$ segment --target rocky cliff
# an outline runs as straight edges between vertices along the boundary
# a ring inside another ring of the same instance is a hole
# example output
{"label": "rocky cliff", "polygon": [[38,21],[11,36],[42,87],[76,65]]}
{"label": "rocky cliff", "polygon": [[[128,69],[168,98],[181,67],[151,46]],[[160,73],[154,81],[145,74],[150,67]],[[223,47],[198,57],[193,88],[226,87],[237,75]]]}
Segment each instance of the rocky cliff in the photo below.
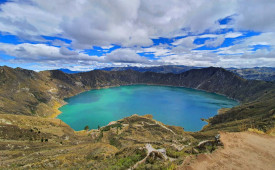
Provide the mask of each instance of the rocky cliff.
{"label": "rocky cliff", "polygon": [[209,68],[191,70],[180,74],[173,74],[171,73],[165,74],[150,72],[146,72],[142,73],[130,70],[122,71],[94,71],[70,75],[56,71],[51,71],[52,75],[52,78],[65,82],[71,85],[75,82],[81,82],[82,86],[88,88],[95,88],[116,85],[143,84],[167,85],[185,87],[198,89],[217,93],[222,94],[235,99],[242,101],[251,101],[263,95],[263,92],[267,91],[275,87],[273,83],[266,82],[262,81],[246,80],[222,68],[209,67]]}

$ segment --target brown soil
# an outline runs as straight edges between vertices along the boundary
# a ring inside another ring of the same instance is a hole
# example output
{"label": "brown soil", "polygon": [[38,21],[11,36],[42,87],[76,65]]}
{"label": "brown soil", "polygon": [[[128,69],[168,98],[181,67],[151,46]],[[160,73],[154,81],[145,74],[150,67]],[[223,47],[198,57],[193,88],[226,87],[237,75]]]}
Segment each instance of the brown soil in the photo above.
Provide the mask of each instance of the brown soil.
{"label": "brown soil", "polygon": [[188,170],[193,169],[197,170],[212,169],[236,169],[249,170],[253,169],[271,170],[275,170],[275,137],[267,135],[259,134],[250,132],[226,133],[222,132],[221,135],[221,140],[225,147],[217,150],[211,154],[202,154],[195,157],[189,157],[185,160],[183,165],[178,169],[183,169]]}

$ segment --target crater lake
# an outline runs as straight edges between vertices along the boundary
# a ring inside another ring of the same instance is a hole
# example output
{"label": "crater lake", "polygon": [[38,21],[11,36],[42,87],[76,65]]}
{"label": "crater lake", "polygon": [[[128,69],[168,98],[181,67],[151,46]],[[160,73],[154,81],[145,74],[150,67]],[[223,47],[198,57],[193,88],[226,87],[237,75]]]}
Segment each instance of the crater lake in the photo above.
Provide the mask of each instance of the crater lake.
{"label": "crater lake", "polygon": [[69,125],[75,130],[83,130],[86,125],[93,129],[107,125],[109,122],[118,120],[135,114],[142,115],[149,114],[153,115],[153,118],[168,125],[182,126],[185,131],[199,131],[207,123],[201,120],[201,118],[207,118],[212,117],[217,114],[217,111],[221,108],[229,108],[238,105],[238,102],[221,95],[188,88],[179,87],[147,85],[131,85],[91,90],[69,98],[64,100],[68,103],[59,109],[62,113],[57,117]]}

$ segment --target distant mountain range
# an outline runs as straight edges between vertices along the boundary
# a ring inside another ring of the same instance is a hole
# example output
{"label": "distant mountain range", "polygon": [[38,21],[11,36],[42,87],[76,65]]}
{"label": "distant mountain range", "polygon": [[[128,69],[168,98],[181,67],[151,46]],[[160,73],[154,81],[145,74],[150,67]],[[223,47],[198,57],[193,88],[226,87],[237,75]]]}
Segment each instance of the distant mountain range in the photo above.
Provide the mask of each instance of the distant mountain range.
{"label": "distant mountain range", "polygon": [[[194,69],[198,69],[203,68],[205,67],[186,66],[182,65],[167,65],[165,66],[142,67],[104,67],[106,68],[97,69],[95,70],[115,71],[119,71],[132,70],[140,72],[145,72],[166,73],[172,73],[177,74],[185,72]],[[256,67],[252,68],[239,68],[241,69],[235,68],[224,68],[246,79],[257,80],[271,81],[275,81],[275,67]],[[70,74],[79,73],[83,71],[73,71],[68,69],[62,68],[61,69],[57,69],[65,73]]]}
{"label": "distant mountain range", "polygon": [[[182,73],[188,71],[192,69],[199,69],[204,67],[185,66],[183,65],[167,65],[163,66],[143,67],[108,67],[97,70],[113,71],[117,71],[132,70],[140,72],[147,72],[147,71],[159,73],[172,73],[177,74]],[[258,80],[271,81],[275,81],[275,67],[256,67],[252,68],[239,68],[241,69],[235,68],[224,68],[246,79]],[[62,70],[63,72],[71,74],[71,72],[66,72]]]}
{"label": "distant mountain range", "polygon": [[275,68],[273,67],[256,67],[252,68],[245,68],[239,69],[233,68],[227,69],[246,79],[262,80],[267,81],[275,81]]}
{"label": "distant mountain range", "polygon": [[176,74],[184,72],[193,69],[195,69],[204,68],[202,67],[187,66],[181,65],[166,65],[164,66],[143,67],[108,67],[100,69],[98,70],[113,71],[117,71],[132,70],[140,72],[147,72],[147,71],[159,73],[172,73]]}

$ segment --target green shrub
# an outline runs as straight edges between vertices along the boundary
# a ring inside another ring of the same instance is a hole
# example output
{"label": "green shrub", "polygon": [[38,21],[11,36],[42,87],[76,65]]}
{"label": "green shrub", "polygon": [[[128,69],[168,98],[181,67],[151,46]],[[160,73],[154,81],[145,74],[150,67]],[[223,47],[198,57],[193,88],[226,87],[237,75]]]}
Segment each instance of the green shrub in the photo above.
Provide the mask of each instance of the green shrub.
{"label": "green shrub", "polygon": [[112,137],[108,139],[110,140],[109,141],[110,145],[112,145],[116,147],[121,147],[121,143],[120,142],[117,138],[113,137]]}
{"label": "green shrub", "polygon": [[140,154],[136,154],[134,155],[133,155],[123,158],[118,159],[117,162],[109,169],[127,169],[134,165],[137,162],[141,160],[142,160],[142,156]]}
{"label": "green shrub", "polygon": [[121,123],[117,123],[115,124],[111,124],[113,125],[106,126],[102,128],[101,127],[101,131],[108,131],[112,128],[116,128],[114,127],[122,129],[120,128],[122,128],[122,124]]}
{"label": "green shrub", "polygon": [[89,130],[89,126],[87,124],[84,128],[84,130],[88,131]]}
{"label": "green shrub", "polygon": [[167,156],[171,157],[172,158],[178,158],[186,153],[182,150],[183,151],[177,151],[171,148],[167,148],[166,151]]}

